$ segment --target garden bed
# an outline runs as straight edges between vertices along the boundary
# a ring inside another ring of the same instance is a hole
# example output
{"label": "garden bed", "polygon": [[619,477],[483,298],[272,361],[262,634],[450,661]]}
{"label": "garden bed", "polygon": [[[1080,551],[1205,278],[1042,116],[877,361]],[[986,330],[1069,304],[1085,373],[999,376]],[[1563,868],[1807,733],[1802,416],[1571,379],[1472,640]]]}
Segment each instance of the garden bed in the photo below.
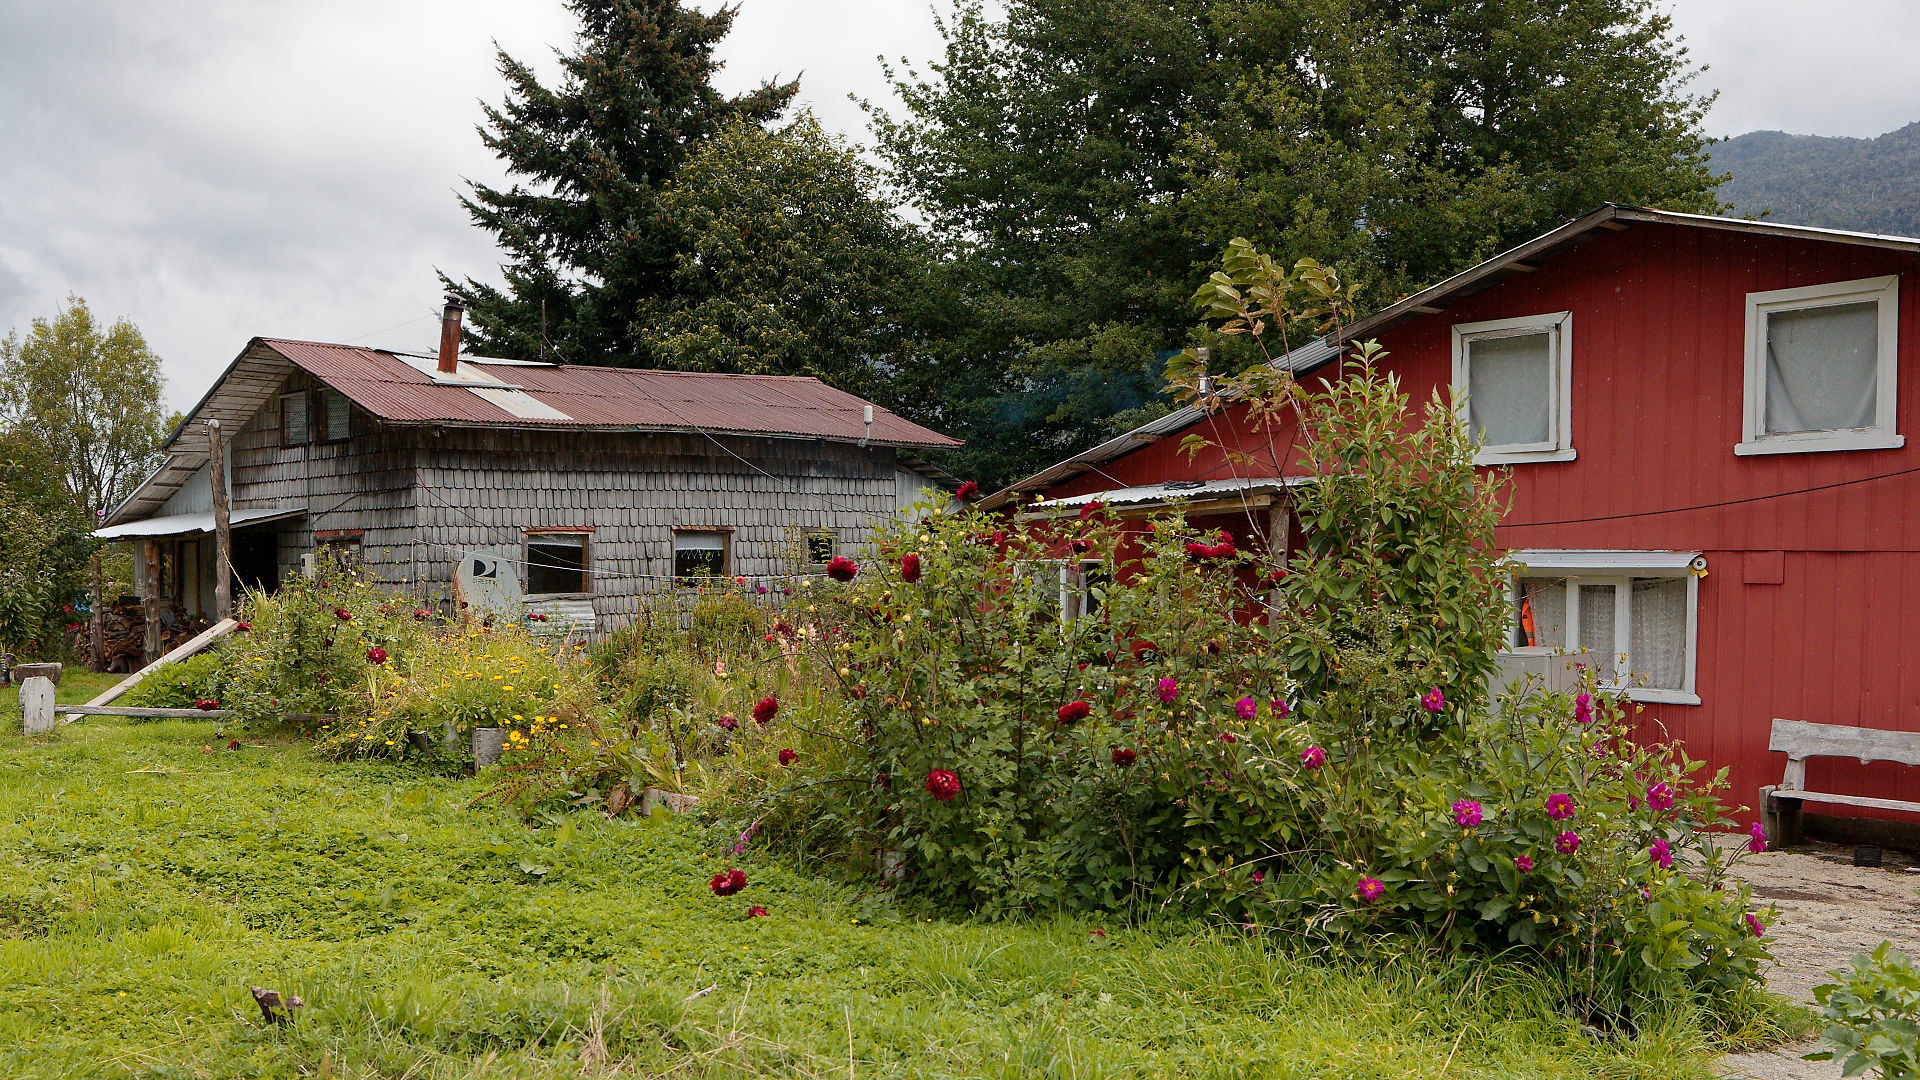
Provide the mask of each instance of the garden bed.
{"label": "garden bed", "polygon": [[[469,806],[487,782],[430,776],[395,764],[321,761],[309,745],[246,732],[235,749],[207,721],[130,725],[104,719],[66,728],[50,742],[0,735],[0,1031],[0,1073],[8,1076],[139,1075],[517,1076],[679,1070],[691,1075],[1140,1076],[1709,1076],[1716,1045],[1684,1013],[1648,1019],[1634,1041],[1598,1040],[1555,1010],[1555,989],[1498,961],[1312,957],[1275,942],[1184,920],[1142,929],[1094,917],[981,925],[909,912],[883,894],[837,884],[776,859],[753,862],[744,892],[719,899],[706,886],[720,862],[698,822],[577,818],[535,831],[500,809]],[[291,1026],[265,1026],[247,988],[258,985],[306,1000]]]}

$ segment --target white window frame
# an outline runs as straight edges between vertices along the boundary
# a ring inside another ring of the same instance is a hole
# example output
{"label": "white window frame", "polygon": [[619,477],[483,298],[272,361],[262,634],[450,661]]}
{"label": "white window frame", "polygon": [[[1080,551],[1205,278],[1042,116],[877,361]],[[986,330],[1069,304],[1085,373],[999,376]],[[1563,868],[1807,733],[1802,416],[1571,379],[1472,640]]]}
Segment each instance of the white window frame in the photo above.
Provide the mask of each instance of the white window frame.
{"label": "white window frame", "polygon": [[[1898,274],[1797,288],[1749,293],[1746,298],[1746,351],[1742,441],[1733,448],[1738,456],[1900,448],[1905,440],[1896,430],[1897,383]],[[1875,423],[1872,427],[1771,435],[1765,430],[1767,371],[1766,325],[1771,314],[1864,302],[1878,302],[1878,378]]]}
{"label": "white window frame", "polygon": [[[1564,579],[1567,590],[1565,618],[1568,640],[1565,648],[1547,646],[1527,647],[1503,646],[1503,654],[1519,656],[1573,656],[1585,649],[1598,653],[1597,644],[1580,642],[1580,585],[1614,585],[1614,639],[1609,653],[1613,669],[1626,677],[1599,684],[1604,689],[1616,692],[1635,702],[1701,705],[1697,689],[1699,591],[1698,552],[1650,551],[1567,551],[1539,550],[1511,552],[1508,557],[1507,599],[1512,626],[1519,619],[1519,598],[1515,580],[1522,577],[1554,577]],[[1682,686],[1678,689],[1633,686],[1631,647],[1631,583],[1652,578],[1684,578],[1687,585],[1687,616]]]}
{"label": "white window frame", "polygon": [[1470,427],[1469,377],[1469,344],[1475,340],[1528,335],[1547,331],[1551,341],[1550,391],[1554,399],[1549,410],[1549,439],[1538,443],[1493,445],[1480,449],[1474,463],[1488,465],[1573,461],[1577,456],[1571,441],[1571,357],[1572,317],[1569,311],[1551,313],[1454,325],[1451,329],[1452,351],[1452,398],[1461,423]]}

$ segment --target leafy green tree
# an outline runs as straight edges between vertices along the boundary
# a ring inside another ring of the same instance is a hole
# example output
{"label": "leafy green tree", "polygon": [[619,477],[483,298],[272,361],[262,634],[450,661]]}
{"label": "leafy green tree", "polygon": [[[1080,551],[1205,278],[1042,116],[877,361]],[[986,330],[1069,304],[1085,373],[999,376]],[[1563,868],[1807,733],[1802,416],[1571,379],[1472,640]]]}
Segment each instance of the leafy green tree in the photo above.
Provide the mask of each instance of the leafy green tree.
{"label": "leafy green tree", "polygon": [[54,318],[36,318],[25,336],[15,332],[0,343],[0,422],[22,446],[44,450],[43,466],[57,481],[65,501],[64,513],[43,498],[41,512],[83,521],[123,500],[158,463],[157,452],[169,432],[161,401],[163,384],[159,357],[150,349],[138,328],[123,318],[104,328],[81,298],[71,297]]}
{"label": "leafy green tree", "polygon": [[642,345],[655,360],[675,369],[816,376],[838,387],[891,402],[890,381],[915,361],[916,329],[903,317],[914,282],[924,274],[924,242],[879,194],[879,179],[857,153],[823,131],[812,115],[773,131],[742,120],[726,124],[693,156],[660,194],[659,208],[677,230],[679,251],[669,291],[641,307]]}
{"label": "leafy green tree", "polygon": [[509,88],[504,104],[487,108],[481,138],[518,180],[505,190],[474,183],[462,201],[475,223],[495,235],[506,256],[504,290],[472,280],[446,283],[467,295],[473,343],[490,354],[596,363],[619,357],[651,358],[634,314],[674,289],[679,234],[660,205],[662,189],[701,144],[728,121],[770,122],[785,110],[798,84],[769,84],[731,99],[713,89],[714,47],[727,33],[738,9],[724,6],[709,16],[675,0],[566,0],[583,25],[576,52],[559,56],[563,75],[557,87],[544,86],[529,66],[501,51],[498,67]]}
{"label": "leafy green tree", "polygon": [[1378,305],[1609,200],[1705,211],[1716,207],[1698,119],[1710,99],[1687,90],[1693,71],[1664,14],[1647,0],[1009,0],[1001,17],[968,0],[944,26],[945,56],[928,72],[895,75],[905,114],[874,113],[879,145],[894,175],[953,258],[935,294],[947,308],[948,349],[978,362],[976,378],[947,384],[981,427],[965,429],[976,475],[1003,480],[1163,407],[1155,396],[1164,360],[1198,334],[1187,301],[1190,286],[1231,236],[1244,236],[1285,262],[1313,252],[1362,285],[1361,304]]}

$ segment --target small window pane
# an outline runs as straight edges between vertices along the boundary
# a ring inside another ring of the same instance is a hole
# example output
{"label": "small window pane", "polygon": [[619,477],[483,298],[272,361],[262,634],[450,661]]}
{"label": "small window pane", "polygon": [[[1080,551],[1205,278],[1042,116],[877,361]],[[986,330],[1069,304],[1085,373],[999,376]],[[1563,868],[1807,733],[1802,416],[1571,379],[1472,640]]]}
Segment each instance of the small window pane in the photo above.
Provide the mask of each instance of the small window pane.
{"label": "small window pane", "polygon": [[350,410],[348,399],[338,391],[327,389],[321,392],[321,399],[324,413],[324,440],[329,441],[339,441],[347,439],[349,434]]}
{"label": "small window pane", "polygon": [[1552,441],[1551,414],[1553,407],[1552,366],[1552,333],[1544,332],[1504,337],[1473,339],[1467,342],[1468,409],[1470,423],[1487,447],[1548,443]]}
{"label": "small window pane", "polygon": [[725,575],[725,535],[714,532],[675,532],[673,537],[674,549],[674,573],[676,577],[688,578]]}
{"label": "small window pane", "polygon": [[1563,579],[1523,578],[1516,583],[1519,605],[1516,647],[1562,649],[1567,647],[1566,622],[1566,583]]}
{"label": "small window pane", "polygon": [[809,561],[813,563],[828,563],[835,555],[835,536],[831,533],[817,533],[807,536],[807,552]]}
{"label": "small window pane", "polygon": [[575,594],[588,592],[586,568],[586,538],[581,536],[541,536],[527,540],[526,593],[530,595],[561,594]]}
{"label": "small window pane", "polygon": [[1588,653],[1586,660],[1593,665],[1601,683],[1617,682],[1616,589],[1615,585],[1581,585],[1579,599],[1579,643]]}
{"label": "small window pane", "polygon": [[1685,578],[1640,579],[1632,583],[1630,602],[1629,653],[1630,676],[1637,682],[1642,681],[1651,689],[1684,690],[1686,653],[1687,607],[1688,586]]}
{"label": "small window pane", "polygon": [[301,393],[282,395],[282,445],[290,447],[304,445],[309,442],[309,394]]}
{"label": "small window pane", "polygon": [[1767,316],[1766,430],[1770,435],[1873,427],[1877,416],[1878,361],[1878,301],[1871,301],[1793,311],[1773,312]]}

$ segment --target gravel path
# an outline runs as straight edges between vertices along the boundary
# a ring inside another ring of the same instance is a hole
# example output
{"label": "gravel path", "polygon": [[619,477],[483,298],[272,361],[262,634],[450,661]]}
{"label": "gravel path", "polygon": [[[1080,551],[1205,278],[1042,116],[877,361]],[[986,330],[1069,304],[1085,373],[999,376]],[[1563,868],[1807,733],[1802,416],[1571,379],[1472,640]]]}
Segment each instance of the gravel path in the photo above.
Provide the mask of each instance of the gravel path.
{"label": "gravel path", "polygon": [[[1778,963],[1767,975],[1769,988],[1796,1001],[1811,1004],[1813,987],[1830,981],[1826,972],[1846,965],[1850,958],[1887,940],[1914,957],[1920,957],[1920,866],[1898,852],[1886,851],[1881,868],[1863,868],[1852,865],[1852,849],[1812,843],[1786,851],[1772,851],[1744,859],[1737,873],[1752,885],[1757,901],[1774,904],[1780,912],[1770,929],[1777,939],[1773,950]],[[1841,1076],[1838,1063],[1806,1062],[1800,1056],[1817,1048],[1815,1043],[1725,1058],[1725,1076],[1742,1080],[1827,1080]]]}

